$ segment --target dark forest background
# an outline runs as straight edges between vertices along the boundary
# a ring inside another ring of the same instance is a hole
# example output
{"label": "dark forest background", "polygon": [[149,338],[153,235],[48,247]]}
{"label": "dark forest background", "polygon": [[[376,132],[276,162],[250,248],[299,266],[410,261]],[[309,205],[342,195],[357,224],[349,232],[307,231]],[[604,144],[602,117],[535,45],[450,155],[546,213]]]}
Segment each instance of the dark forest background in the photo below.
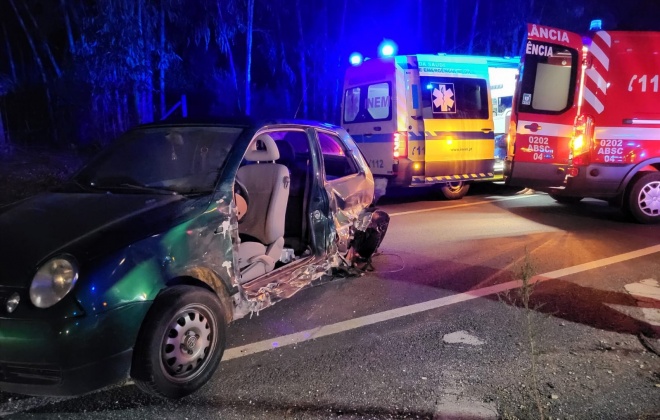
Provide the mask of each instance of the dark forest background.
{"label": "dark forest background", "polygon": [[[65,148],[101,147],[132,125],[161,119],[185,96],[189,115],[251,115],[257,117],[308,118],[338,123],[342,79],[350,53],[357,51],[368,57],[376,57],[378,44],[386,38],[397,42],[399,54],[432,53],[436,52],[506,56],[519,56],[526,22],[533,22],[585,33],[592,19],[601,18],[606,29],[660,30],[660,0],[559,0],[137,0],[0,0],[0,154],[23,148],[41,146]],[[171,114],[181,116],[181,106]]]}

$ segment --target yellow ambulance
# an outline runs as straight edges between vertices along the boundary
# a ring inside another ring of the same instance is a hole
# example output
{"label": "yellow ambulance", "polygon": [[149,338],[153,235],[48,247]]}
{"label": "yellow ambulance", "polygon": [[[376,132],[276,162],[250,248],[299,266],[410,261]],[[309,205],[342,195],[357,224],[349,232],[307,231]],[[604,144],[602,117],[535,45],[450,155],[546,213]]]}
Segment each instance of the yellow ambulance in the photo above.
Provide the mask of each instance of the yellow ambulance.
{"label": "yellow ambulance", "polygon": [[[509,114],[520,58],[498,58],[481,56],[417,54],[365,60],[361,64],[349,68],[345,75],[341,123],[355,141],[367,160],[375,177],[378,197],[384,194],[388,186],[404,187],[438,184],[447,199],[458,199],[466,195],[471,181],[500,179],[502,166],[496,167],[496,135],[503,133],[508,124],[504,119]],[[494,120],[498,120],[497,129]]]}

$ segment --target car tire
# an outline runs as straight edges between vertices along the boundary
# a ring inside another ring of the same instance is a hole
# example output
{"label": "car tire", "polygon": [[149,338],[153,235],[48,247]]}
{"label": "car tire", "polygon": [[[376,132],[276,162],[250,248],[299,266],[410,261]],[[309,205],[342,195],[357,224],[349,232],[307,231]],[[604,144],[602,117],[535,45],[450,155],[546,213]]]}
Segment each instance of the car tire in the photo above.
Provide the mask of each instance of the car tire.
{"label": "car tire", "polygon": [[563,204],[575,204],[581,201],[584,197],[574,196],[565,196],[561,195],[549,194],[549,196],[557,202]]}
{"label": "car tire", "polygon": [[464,181],[457,181],[453,182],[449,182],[441,187],[441,191],[444,197],[449,200],[453,200],[460,199],[466,195],[469,189],[470,184]]}
{"label": "car tire", "polygon": [[627,202],[627,209],[629,214],[639,223],[645,224],[660,223],[660,172],[650,172],[635,178],[631,187]]}
{"label": "car tire", "polygon": [[166,289],[156,298],[141,327],[134,350],[131,374],[136,384],[142,391],[156,396],[175,399],[184,397],[198,390],[210,379],[217,368],[225,348],[226,334],[226,324],[221,302],[213,292],[200,287],[180,285]]}

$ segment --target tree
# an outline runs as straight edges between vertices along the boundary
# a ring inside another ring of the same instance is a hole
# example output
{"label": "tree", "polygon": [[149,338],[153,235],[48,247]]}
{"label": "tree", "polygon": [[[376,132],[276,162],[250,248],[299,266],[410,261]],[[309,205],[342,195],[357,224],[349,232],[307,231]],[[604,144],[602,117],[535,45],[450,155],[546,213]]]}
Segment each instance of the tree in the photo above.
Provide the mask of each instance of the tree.
{"label": "tree", "polygon": [[[13,11],[19,24],[22,29],[27,40],[33,55],[33,57],[39,68],[41,79],[45,88],[45,91],[48,104],[48,114],[51,125],[54,125],[51,91],[49,85],[49,80],[48,75],[40,55],[36,47],[36,43],[21,14],[18,9],[14,0],[9,0],[9,3]],[[29,11],[27,4],[25,4],[25,8],[29,14]],[[56,69],[59,75],[59,68]]]}
{"label": "tree", "polygon": [[476,0],[475,3],[472,19],[471,29],[470,32],[469,39],[468,54],[472,54],[473,53],[473,49],[474,41],[476,34],[477,23],[479,10],[479,5],[480,1]]}
{"label": "tree", "polygon": [[[3,110],[4,106],[0,106],[0,155],[8,154],[11,152],[10,141],[9,137],[5,129],[4,120],[4,114]],[[7,94],[13,90],[14,86],[13,80],[7,75],[0,73],[0,100],[3,100],[4,104],[4,98]]]}
{"label": "tree", "polygon": [[247,0],[247,9],[246,32],[246,54],[245,83],[245,114],[250,116],[251,110],[251,84],[252,80],[251,75],[252,53],[254,17],[254,12],[255,0]]}

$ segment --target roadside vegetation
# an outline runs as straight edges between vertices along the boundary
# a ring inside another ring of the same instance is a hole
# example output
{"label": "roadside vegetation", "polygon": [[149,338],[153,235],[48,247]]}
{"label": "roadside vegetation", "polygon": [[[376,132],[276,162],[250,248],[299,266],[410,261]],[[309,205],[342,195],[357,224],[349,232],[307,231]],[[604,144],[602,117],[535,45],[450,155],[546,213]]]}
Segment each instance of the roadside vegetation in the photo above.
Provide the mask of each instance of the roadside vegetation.
{"label": "roadside vegetation", "polygon": [[525,248],[524,258],[516,271],[516,278],[520,280],[522,284],[520,288],[513,292],[507,292],[499,295],[500,300],[506,303],[522,309],[522,313],[515,328],[519,328],[525,340],[522,346],[521,357],[528,357],[525,371],[521,372],[522,381],[519,399],[523,402],[515,411],[508,407],[499,407],[503,418],[508,420],[519,419],[534,419],[545,420],[547,416],[547,398],[552,399],[558,397],[553,394],[546,396],[542,391],[542,381],[539,368],[539,343],[537,339],[539,330],[540,329],[534,314],[541,308],[542,304],[532,305],[532,296],[537,283],[533,280],[536,270],[530,252]]}

